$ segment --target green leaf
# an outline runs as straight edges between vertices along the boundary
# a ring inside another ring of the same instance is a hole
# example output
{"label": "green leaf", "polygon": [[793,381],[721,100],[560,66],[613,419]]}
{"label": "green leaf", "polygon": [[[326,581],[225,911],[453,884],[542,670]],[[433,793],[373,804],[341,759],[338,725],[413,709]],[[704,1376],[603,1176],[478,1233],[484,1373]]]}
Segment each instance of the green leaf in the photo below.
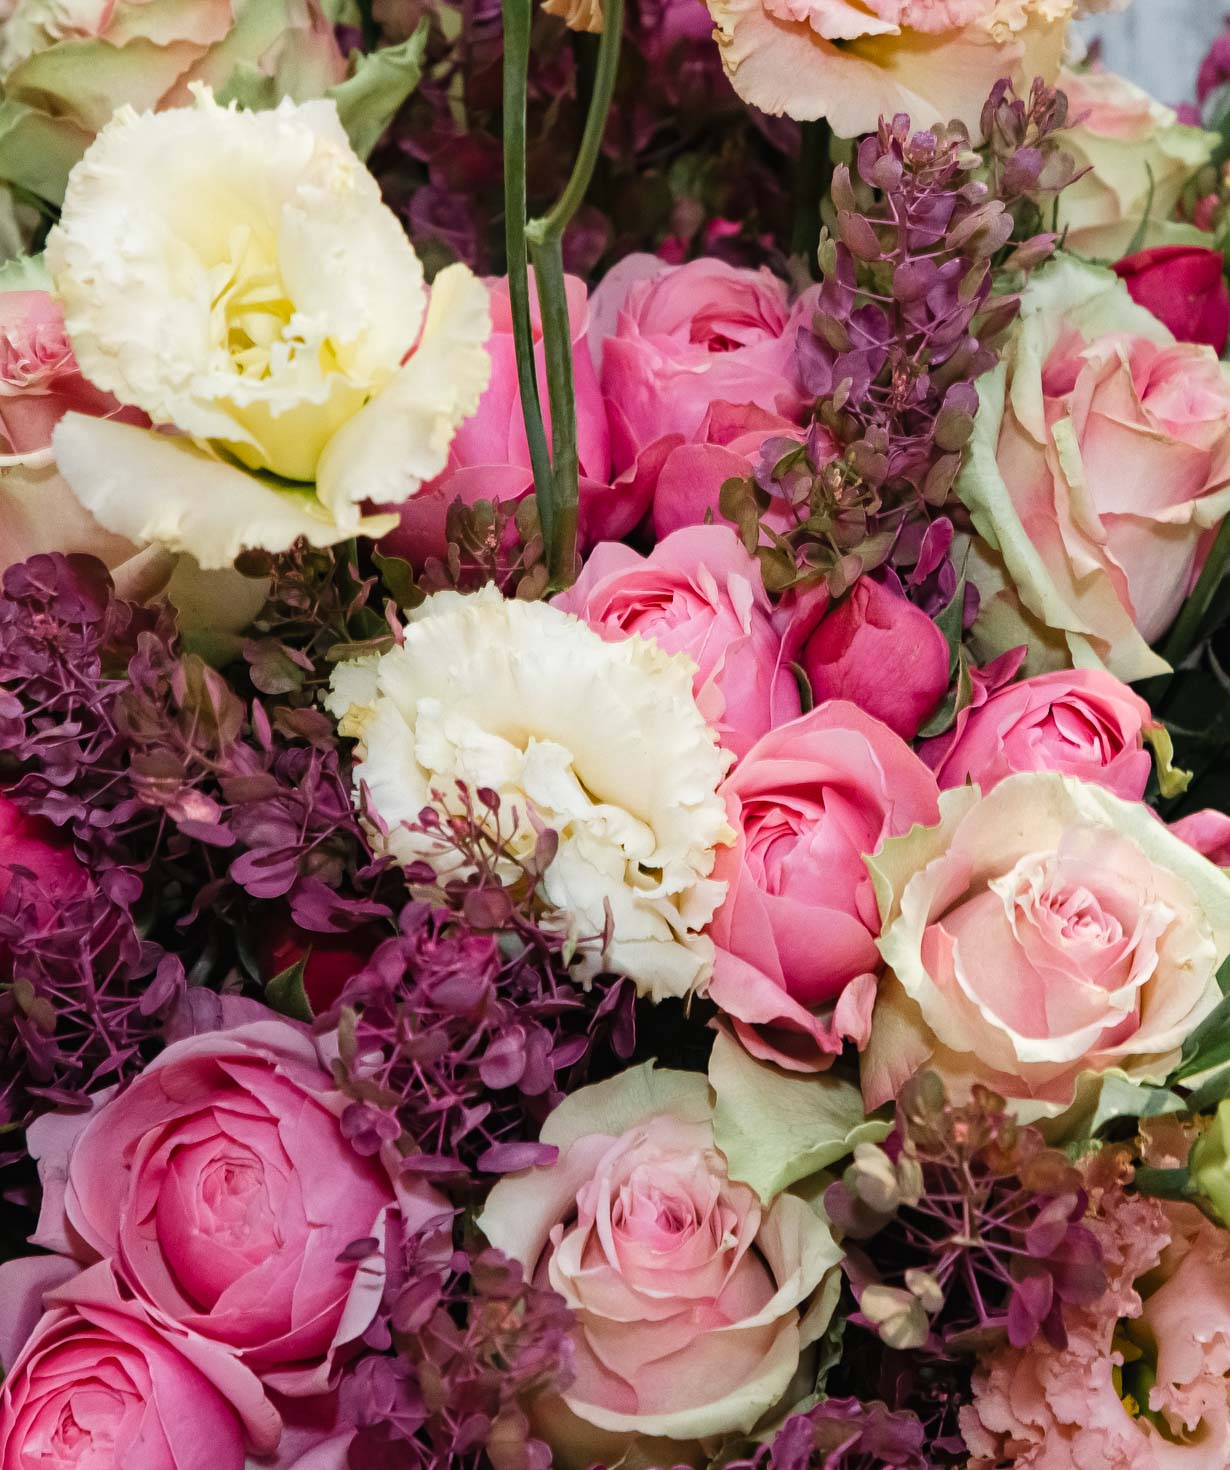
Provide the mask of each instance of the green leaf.
{"label": "green leaf", "polygon": [[1172,738],[1165,725],[1161,723],[1144,728],[1143,735],[1146,744],[1152,748],[1155,757],[1156,775],[1161,796],[1166,800],[1181,796],[1191,784],[1193,774],[1174,765],[1174,746]]}
{"label": "green leaf", "polygon": [[1217,978],[1224,997],[1215,1009],[1188,1038],[1184,1046],[1180,1063],[1170,1081],[1182,1080],[1224,1065],[1230,1061],[1230,986],[1230,958],[1222,965]]}
{"label": "green leaf", "polygon": [[972,677],[970,672],[971,660],[966,649],[962,647],[958,651],[955,682],[934,715],[917,731],[919,738],[929,738],[946,733],[953,725],[959,713],[969,705],[973,697]]}
{"label": "green leaf", "polygon": [[293,965],[272,978],[265,987],[265,999],[270,1008],[281,1014],[302,1022],[311,1023],[314,1015],[303,983],[309,954],[305,955]]}
{"label": "green leaf", "polygon": [[359,56],[352,75],[326,92],[325,96],[336,103],[341,121],[358,156],[366,160],[400,107],[421,80],[423,59],[428,38],[429,24],[425,19],[404,43]]}
{"label": "green leaf", "polygon": [[412,565],[400,557],[384,555],[375,550],[371,555],[385,588],[401,609],[410,610],[420,605],[424,599],[424,593],[416,584]]}
{"label": "green leaf", "polygon": [[1142,1119],[1187,1111],[1187,1102],[1176,1094],[1166,1089],[1134,1084],[1120,1073],[1109,1073],[1103,1080],[1097,1106],[1090,1125],[1090,1133],[1095,1136],[1111,1123],[1121,1118]]}
{"label": "green leaf", "polygon": [[934,621],[944,636],[949,649],[949,675],[950,681],[957,672],[964,627],[965,579],[963,575],[951,600],[935,617]]}
{"label": "green leaf", "polygon": [[831,1073],[793,1074],[754,1059],[728,1034],[719,1031],[710,1059],[708,1080],[716,1096],[714,1115],[715,1142],[727,1159],[731,1177],[750,1185],[766,1204],[792,1184],[845,1158],[860,1141],[879,1142],[890,1130],[889,1122],[866,1117],[859,1088]]}

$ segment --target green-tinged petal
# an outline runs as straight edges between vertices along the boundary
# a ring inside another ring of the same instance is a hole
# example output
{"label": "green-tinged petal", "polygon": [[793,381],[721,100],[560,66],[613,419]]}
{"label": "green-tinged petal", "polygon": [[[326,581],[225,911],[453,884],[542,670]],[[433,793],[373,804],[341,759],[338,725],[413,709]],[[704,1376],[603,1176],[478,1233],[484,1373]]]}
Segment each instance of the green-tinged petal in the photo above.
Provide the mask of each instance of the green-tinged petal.
{"label": "green-tinged petal", "polygon": [[362,158],[367,158],[401,105],[419,84],[429,29],[428,23],[424,20],[406,42],[369,53],[359,58],[352,76],[330,88],[326,94],[336,102],[340,118],[355,151]]}

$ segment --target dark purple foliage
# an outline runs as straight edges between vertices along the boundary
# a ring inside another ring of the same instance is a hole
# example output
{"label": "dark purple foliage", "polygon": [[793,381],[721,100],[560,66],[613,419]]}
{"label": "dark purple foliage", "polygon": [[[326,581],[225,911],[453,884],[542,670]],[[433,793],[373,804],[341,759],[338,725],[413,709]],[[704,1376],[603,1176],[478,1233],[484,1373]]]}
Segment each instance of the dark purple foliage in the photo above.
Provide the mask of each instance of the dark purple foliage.
{"label": "dark purple foliage", "polygon": [[809,1411],[792,1416],[771,1442],[759,1448],[750,1458],[731,1462],[725,1470],[931,1470],[923,1424],[911,1413],[890,1411],[882,1402],[865,1404],[851,1398],[826,1400]]}

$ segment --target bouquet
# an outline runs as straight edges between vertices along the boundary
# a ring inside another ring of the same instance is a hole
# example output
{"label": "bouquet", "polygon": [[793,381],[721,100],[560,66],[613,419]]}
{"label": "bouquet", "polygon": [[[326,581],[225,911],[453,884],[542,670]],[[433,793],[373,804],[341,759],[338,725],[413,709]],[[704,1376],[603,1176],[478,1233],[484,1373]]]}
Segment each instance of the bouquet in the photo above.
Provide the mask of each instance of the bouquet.
{"label": "bouquet", "polygon": [[482,0],[3,0],[0,47],[0,1470],[1223,1470],[1230,1462],[1230,633],[1230,31],[1181,112],[1164,106],[1081,50],[1078,0]]}

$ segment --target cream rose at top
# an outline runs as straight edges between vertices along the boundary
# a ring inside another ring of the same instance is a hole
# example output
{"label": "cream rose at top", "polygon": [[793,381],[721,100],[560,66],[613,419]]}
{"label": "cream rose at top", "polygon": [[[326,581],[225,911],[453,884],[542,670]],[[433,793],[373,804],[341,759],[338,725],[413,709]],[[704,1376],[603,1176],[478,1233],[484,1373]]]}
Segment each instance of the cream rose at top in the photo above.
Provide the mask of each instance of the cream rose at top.
{"label": "cream rose at top", "polygon": [[1025,1118],[1057,1114],[1072,1104],[1081,1073],[1120,1069],[1136,1080],[1161,1081],[1171,1069],[1187,1036],[1215,1008],[1220,996],[1216,973],[1230,951],[1230,875],[1222,873],[1168,830],[1146,806],[1054,772],[1010,775],[984,797],[974,785],[942,793],[940,824],[888,840],[869,862],[883,923],[880,949],[892,974],[881,983],[863,1067],[864,1097],[871,1108],[897,1095],[904,1080],[926,1066],[939,1072],[958,1097],[980,1081],[1010,1099]]}
{"label": "cream rose at top", "polygon": [[767,1207],[748,1186],[732,1180],[715,1142],[707,1079],[701,1074],[654,1070],[650,1063],[568,1097],[543,1126],[542,1141],[560,1149],[557,1163],[503,1180],[493,1189],[479,1223],[491,1243],[522,1264],[527,1275],[559,1292],[576,1314],[576,1378],[560,1402],[538,1406],[539,1431],[550,1441],[558,1470],[585,1470],[595,1463],[658,1466],[694,1463],[695,1441],[751,1429],[801,1380],[800,1356],[826,1327],[837,1293],[832,1270],[842,1256],[819,1212],[799,1197],[782,1193]]}
{"label": "cream rose at top", "polygon": [[78,363],[88,379],[184,438],[70,414],[57,428],[53,445],[61,472],[101,524],[121,535],[191,552],[204,567],[226,566],[244,548],[284,549],[301,535],[317,546],[392,529],[396,515],[363,515],[363,502],[400,503],[443,468],[456,427],[477,407],[489,371],[487,292],[464,266],[442,271],[428,296],[419,259],[375,182],[351,149],[331,102],[283,103],[274,112],[250,113],[219,107],[206,88],[196,88],[195,105],[155,115],[119,111],[72,174],[60,224],[49,238],[48,259]]}
{"label": "cream rose at top", "polygon": [[708,976],[713,947],[700,933],[722,899],[725,885],[711,880],[716,847],[732,839],[718,789],[729,761],[693,702],[694,664],[637,637],[610,643],[574,616],[544,604],[506,601],[491,586],[470,597],[442,592],[428,599],[405,631],[404,643],[379,658],[338,666],[327,703],[343,731],[360,742],[355,778],[369,792],[371,807],[388,829],[381,841],[402,863],[450,861],[430,834],[408,830],[425,806],[457,809],[457,783],[499,794],[501,833],[507,838],[512,814],[519,820],[510,844],[518,857],[532,854],[536,838],[529,813],[559,834],[558,853],[545,874],[543,897],[577,939],[601,935],[608,903],[614,926],[608,960],[656,997],[682,995]]}
{"label": "cream rose at top", "polygon": [[850,138],[875,129],[880,117],[908,111],[916,128],[959,119],[975,130],[986,98],[997,80],[1008,75],[1027,87],[1036,75],[1053,82],[1061,64],[1068,22],[1077,9],[1075,0],[707,0],[726,69],[739,95],[765,112],[806,120],[827,117],[837,135]]}

